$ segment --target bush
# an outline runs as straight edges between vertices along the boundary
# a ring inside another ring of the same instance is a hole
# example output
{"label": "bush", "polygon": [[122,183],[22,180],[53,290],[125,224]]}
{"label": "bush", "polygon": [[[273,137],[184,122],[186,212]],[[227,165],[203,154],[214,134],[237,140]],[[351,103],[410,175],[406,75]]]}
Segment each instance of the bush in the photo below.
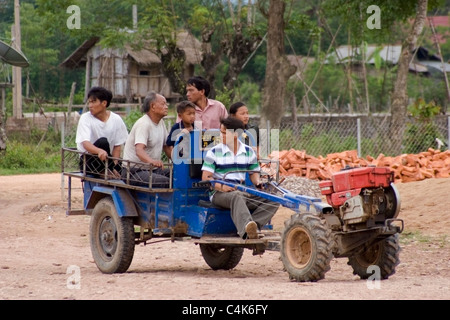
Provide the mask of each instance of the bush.
{"label": "bush", "polygon": [[408,124],[406,129],[404,141],[405,149],[405,153],[414,153],[414,154],[426,151],[430,148],[436,148],[436,138],[441,138],[439,139],[444,140],[436,126],[430,122],[423,123],[413,124]]}
{"label": "bush", "polygon": [[47,132],[33,128],[31,131],[24,134],[11,134],[8,138],[6,150],[1,152],[0,157],[0,175],[9,174],[38,173],[49,172],[59,172],[61,167],[60,133],[50,128]]}
{"label": "bush", "polygon": [[142,112],[138,110],[135,110],[131,112],[125,117],[124,122],[127,128],[128,132],[130,132],[135,122],[143,116],[143,114]]}
{"label": "bush", "polygon": [[46,142],[37,147],[36,146],[15,141],[9,141],[5,150],[0,158],[0,170],[4,173],[28,173],[51,172],[56,172],[60,170],[61,164],[61,158],[59,149],[57,150]]}
{"label": "bush", "polygon": [[417,121],[416,123],[408,124],[405,133],[403,144],[404,144],[406,153],[420,153],[436,146],[436,138],[440,138],[442,140],[443,138],[438,129],[432,120],[439,112],[441,108],[433,101],[427,103],[423,98],[418,98],[415,103],[409,106],[408,110]]}

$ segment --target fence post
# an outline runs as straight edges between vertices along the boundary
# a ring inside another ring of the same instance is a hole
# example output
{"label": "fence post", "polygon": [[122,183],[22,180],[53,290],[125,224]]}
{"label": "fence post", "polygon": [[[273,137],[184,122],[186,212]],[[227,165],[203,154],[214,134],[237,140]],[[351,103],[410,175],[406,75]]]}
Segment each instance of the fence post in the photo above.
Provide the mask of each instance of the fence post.
{"label": "fence post", "polygon": [[358,157],[361,157],[361,119],[359,118],[357,118],[357,149]]}
{"label": "fence post", "polygon": [[63,122],[62,121],[60,130],[61,134],[61,148],[64,148],[65,146],[65,123]]}
{"label": "fence post", "polygon": [[[64,120],[61,124],[61,149],[65,147],[65,125]],[[65,201],[64,191],[65,181],[63,172],[61,172],[61,185],[60,189],[61,193],[61,201]]]}

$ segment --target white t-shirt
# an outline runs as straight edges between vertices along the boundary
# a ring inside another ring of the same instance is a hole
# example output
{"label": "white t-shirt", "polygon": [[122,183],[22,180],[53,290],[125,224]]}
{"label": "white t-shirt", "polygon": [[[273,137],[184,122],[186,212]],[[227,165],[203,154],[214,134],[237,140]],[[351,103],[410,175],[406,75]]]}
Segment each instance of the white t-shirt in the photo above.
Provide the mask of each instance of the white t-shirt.
{"label": "white t-shirt", "polygon": [[110,145],[110,152],[112,153],[114,147],[122,145],[126,142],[128,136],[128,132],[125,124],[121,117],[118,114],[111,112],[108,120],[104,122],[96,118],[89,111],[80,117],[78,124],[76,137],[77,149],[82,152],[87,152],[83,146],[83,141],[89,141],[92,143],[103,137],[107,138]]}
{"label": "white t-shirt", "polygon": [[124,160],[127,160],[137,162],[142,162],[137,155],[135,146],[138,144],[145,144],[145,150],[149,157],[155,160],[161,160],[163,146],[165,146],[168,133],[167,129],[163,120],[162,120],[156,125],[146,113],[145,115],[136,121],[128,137],[124,150]]}

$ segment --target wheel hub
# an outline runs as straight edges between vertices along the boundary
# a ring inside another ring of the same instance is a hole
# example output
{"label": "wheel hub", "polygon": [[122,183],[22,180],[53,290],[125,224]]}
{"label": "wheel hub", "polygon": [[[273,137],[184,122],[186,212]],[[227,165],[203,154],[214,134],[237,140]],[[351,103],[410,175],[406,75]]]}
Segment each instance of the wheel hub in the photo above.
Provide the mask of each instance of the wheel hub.
{"label": "wheel hub", "polygon": [[106,217],[102,222],[100,226],[100,231],[99,235],[100,239],[100,243],[104,253],[107,257],[111,258],[114,254],[117,247],[117,230],[115,225],[111,218],[112,217]]}
{"label": "wheel hub", "polygon": [[366,251],[359,255],[357,257],[358,262],[362,265],[366,267],[376,264],[376,262],[380,254],[380,245],[381,244],[377,243],[368,248]]}
{"label": "wheel hub", "polygon": [[304,228],[300,227],[296,227],[289,232],[286,243],[287,243],[287,255],[292,264],[297,268],[302,268],[306,266],[309,262],[311,258],[312,254],[312,243],[311,239],[309,235]]}

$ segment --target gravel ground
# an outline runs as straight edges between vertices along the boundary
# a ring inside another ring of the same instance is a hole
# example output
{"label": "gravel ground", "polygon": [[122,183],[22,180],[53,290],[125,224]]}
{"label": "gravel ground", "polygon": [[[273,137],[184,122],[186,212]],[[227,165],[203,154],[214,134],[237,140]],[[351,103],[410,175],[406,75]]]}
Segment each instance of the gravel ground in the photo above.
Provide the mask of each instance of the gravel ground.
{"label": "gravel ground", "polygon": [[[153,307],[166,311],[166,319],[184,319],[183,309],[187,307],[204,307],[220,300],[224,300],[223,315],[229,305],[247,305],[261,302],[269,307],[267,315],[258,315],[257,319],[275,319],[282,308],[276,305],[275,300],[291,300],[285,309],[286,315],[299,314],[299,308],[307,305],[298,300],[338,300],[341,306],[344,300],[448,300],[450,296],[450,248],[449,243],[450,227],[449,202],[450,179],[432,179],[397,185],[402,200],[402,207],[399,217],[405,221],[405,230],[400,236],[401,248],[400,261],[395,274],[379,283],[369,282],[354,276],[346,258],[336,258],[331,261],[331,268],[324,279],[317,282],[298,283],[290,281],[277,251],[268,251],[261,255],[253,256],[251,250],[246,250],[239,264],[232,270],[213,270],[207,266],[198,247],[191,241],[154,241],[136,246],[132,264],[126,273],[109,275],[101,273],[94,263],[90,249],[89,216],[66,216],[67,202],[62,200],[61,181],[60,173],[41,175],[5,176],[0,177],[0,300],[144,300],[143,308]],[[289,189],[302,188],[300,193],[318,195],[318,182],[289,176],[281,185]],[[292,214],[288,208],[280,208],[272,221],[275,230],[282,230],[284,223]],[[73,208],[82,208],[83,202],[81,185],[77,180],[73,185]],[[14,312],[24,313],[15,303]],[[97,308],[104,318],[106,308]],[[53,311],[44,307],[45,315]],[[171,301],[169,306],[159,300]],[[36,316],[36,308],[29,309]],[[206,318],[194,315],[189,318]],[[224,318],[217,312],[218,318]]]}
{"label": "gravel ground", "polygon": [[305,178],[301,177],[291,176],[287,176],[280,179],[281,183],[280,186],[297,194],[309,196],[314,197],[321,197],[321,192],[319,186],[319,181]]}

